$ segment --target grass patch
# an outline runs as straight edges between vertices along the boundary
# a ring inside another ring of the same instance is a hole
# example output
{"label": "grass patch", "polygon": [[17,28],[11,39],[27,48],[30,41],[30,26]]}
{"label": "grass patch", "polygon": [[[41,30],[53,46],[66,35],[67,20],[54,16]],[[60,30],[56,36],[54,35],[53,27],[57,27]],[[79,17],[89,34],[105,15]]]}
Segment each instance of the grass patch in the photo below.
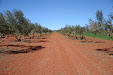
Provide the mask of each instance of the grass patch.
{"label": "grass patch", "polygon": [[107,35],[103,33],[97,33],[95,37],[94,36],[94,34],[92,33],[85,33],[84,36],[90,37],[102,39],[108,40],[112,40],[113,42],[113,39],[112,39]]}

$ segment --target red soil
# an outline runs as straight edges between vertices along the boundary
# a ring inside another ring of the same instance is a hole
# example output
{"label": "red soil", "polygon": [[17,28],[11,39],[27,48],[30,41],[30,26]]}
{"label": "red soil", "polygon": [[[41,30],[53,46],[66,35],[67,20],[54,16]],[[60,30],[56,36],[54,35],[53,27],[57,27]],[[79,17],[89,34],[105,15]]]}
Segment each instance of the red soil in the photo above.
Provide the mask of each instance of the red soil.
{"label": "red soil", "polygon": [[2,51],[2,53],[0,53],[0,75],[47,75],[45,74],[50,75],[112,75],[113,73],[113,41],[104,40],[100,39],[91,38],[87,37],[88,41],[81,40],[83,41],[71,39],[67,37],[57,33],[53,33],[46,36],[39,37],[37,40],[37,38],[33,39],[25,39],[18,43],[14,37],[8,37],[4,42],[0,43],[0,50],[5,50],[7,51]]}

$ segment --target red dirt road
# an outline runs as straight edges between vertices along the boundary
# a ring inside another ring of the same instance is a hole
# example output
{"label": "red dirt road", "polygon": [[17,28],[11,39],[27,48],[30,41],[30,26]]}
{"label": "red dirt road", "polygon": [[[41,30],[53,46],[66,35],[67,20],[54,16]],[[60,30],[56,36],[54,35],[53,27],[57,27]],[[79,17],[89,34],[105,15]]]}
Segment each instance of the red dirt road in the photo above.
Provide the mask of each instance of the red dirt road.
{"label": "red dirt road", "polygon": [[[68,38],[67,37],[57,33],[53,33],[50,35],[45,36],[42,38],[38,39],[34,39],[31,41],[36,41],[31,43],[21,42],[13,42],[9,41],[9,42],[6,41],[11,39],[9,38],[2,43],[0,44],[0,48],[8,48],[13,50],[15,49],[20,50],[21,48],[27,50],[28,50],[30,45],[30,49],[33,48],[33,49],[37,47],[38,46],[42,46],[43,48],[39,50],[35,51],[31,51],[24,53],[19,52],[16,54],[7,54],[1,53],[0,56],[0,75],[113,75],[113,55],[109,55],[109,53],[104,51],[97,51],[108,47],[109,51],[111,54],[113,52],[113,41],[102,40],[93,38],[93,41],[92,43],[86,42],[82,42],[79,40],[75,40]],[[92,38],[87,38],[91,40]],[[17,45],[22,45],[21,47]],[[13,45],[15,45],[16,43],[16,46]],[[28,49],[26,49],[27,47]],[[110,51],[111,50],[112,50],[111,52]],[[97,42],[98,41],[100,42]],[[10,46],[7,46],[8,45]]]}

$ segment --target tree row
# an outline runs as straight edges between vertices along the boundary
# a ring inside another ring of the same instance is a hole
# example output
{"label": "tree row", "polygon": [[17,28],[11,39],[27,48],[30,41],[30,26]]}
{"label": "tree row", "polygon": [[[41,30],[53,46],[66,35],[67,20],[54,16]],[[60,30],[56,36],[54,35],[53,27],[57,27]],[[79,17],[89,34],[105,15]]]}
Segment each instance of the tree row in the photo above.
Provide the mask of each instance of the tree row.
{"label": "tree row", "polygon": [[82,27],[79,25],[74,26],[72,25],[67,25],[63,28],[62,28],[59,30],[57,31],[65,35],[72,36],[70,37],[75,37],[77,40],[77,35],[80,35],[80,39],[85,39],[85,35],[84,37],[83,34],[90,32],[94,34],[94,38],[95,37],[97,33],[103,33],[107,35],[111,38],[113,39],[113,13],[108,14],[107,20],[105,17],[104,19],[103,12],[101,10],[97,10],[96,15],[96,19],[95,20],[89,19],[89,24],[86,25]]}
{"label": "tree row", "polygon": [[43,33],[48,33],[53,32],[47,28],[41,26],[41,25],[37,23],[33,24],[35,23],[31,23],[31,21],[25,17],[23,12],[20,10],[12,10],[12,12],[8,10],[6,11],[3,12],[5,13],[1,13],[0,11],[0,37],[2,37],[2,36],[11,34],[15,36],[18,40],[19,41],[21,41],[21,37],[22,35],[27,36],[31,37],[29,38],[34,38],[34,34],[38,34],[41,35]]}

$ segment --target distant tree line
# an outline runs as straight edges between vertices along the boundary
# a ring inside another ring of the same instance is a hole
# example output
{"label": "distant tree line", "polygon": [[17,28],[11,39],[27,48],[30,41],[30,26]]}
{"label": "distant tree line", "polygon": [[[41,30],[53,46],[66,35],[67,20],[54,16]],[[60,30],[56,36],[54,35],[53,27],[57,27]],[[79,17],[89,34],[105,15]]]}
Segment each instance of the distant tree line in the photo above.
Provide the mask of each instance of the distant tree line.
{"label": "distant tree line", "polygon": [[12,34],[19,40],[17,41],[21,41],[21,35],[27,36],[31,36],[29,37],[32,38],[34,37],[34,34],[38,34],[38,32],[41,36],[42,33],[48,33],[53,32],[47,28],[41,26],[41,25],[37,23],[33,24],[35,23],[31,23],[31,21],[25,17],[24,18],[24,13],[20,10],[12,10],[12,12],[8,10],[6,11],[3,12],[5,13],[1,13],[0,11],[0,36],[2,36]]}
{"label": "distant tree line", "polygon": [[113,39],[113,13],[111,13],[108,15],[108,19],[105,19],[103,15],[103,12],[101,10],[97,10],[96,15],[96,20],[89,19],[89,24],[88,24],[83,27],[82,27],[79,25],[74,26],[70,25],[66,25],[65,27],[60,29],[60,30],[57,31],[61,33],[62,33],[62,34],[74,37],[76,37],[77,40],[77,36],[75,35],[80,35],[80,39],[85,39],[85,36],[83,36],[84,33],[91,32],[95,34],[95,36],[93,37],[95,37],[97,33],[103,33],[107,35],[111,38]]}
{"label": "distant tree line", "polygon": [[59,32],[70,37],[76,37],[74,38],[79,39],[77,36],[78,35],[80,35],[80,39],[86,39],[84,38],[86,37],[82,35],[86,32],[86,28],[85,27],[81,27],[80,25],[73,26],[75,25],[67,25],[63,28],[62,28],[59,30],[57,31]]}

